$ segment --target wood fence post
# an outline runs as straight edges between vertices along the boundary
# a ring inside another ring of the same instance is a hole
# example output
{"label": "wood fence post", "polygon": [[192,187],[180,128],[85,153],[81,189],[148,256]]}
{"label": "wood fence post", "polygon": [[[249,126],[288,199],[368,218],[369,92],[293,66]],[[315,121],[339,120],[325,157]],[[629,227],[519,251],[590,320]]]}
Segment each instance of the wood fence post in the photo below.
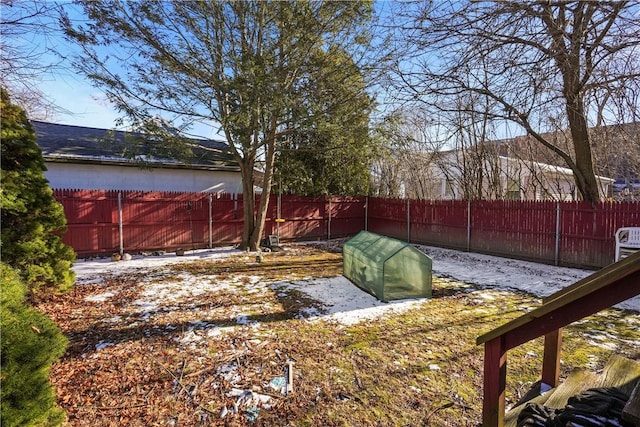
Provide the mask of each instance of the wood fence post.
{"label": "wood fence post", "polygon": [[208,216],[209,238],[209,248],[210,250],[213,246],[213,200],[212,193],[209,193],[208,198]]}
{"label": "wood fence post", "polygon": [[368,207],[369,199],[367,195],[365,198],[365,204],[364,209],[365,207],[364,224],[364,230],[368,231]]}
{"label": "wood fence post", "polygon": [[276,223],[276,234],[278,238],[278,242],[279,242],[280,236],[280,223],[282,218],[281,213],[281,188],[279,188],[279,191],[277,197],[277,202]]}
{"label": "wood fence post", "polygon": [[234,218],[238,219],[238,194],[236,193],[233,194],[234,208]]}
{"label": "wood fence post", "polygon": [[410,205],[410,199],[407,199],[407,242],[410,243],[411,241],[411,224]]}
{"label": "wood fence post", "polygon": [[555,241],[555,258],[554,256],[555,265],[558,266],[559,264],[560,239],[561,225],[561,202],[557,202],[556,209],[556,218]]}
{"label": "wood fence post", "polygon": [[331,238],[331,223],[332,217],[331,213],[332,209],[332,197],[333,196],[329,195],[328,210],[328,216],[327,235],[328,236],[327,240],[330,240]]}
{"label": "wood fence post", "polygon": [[123,220],[122,197],[122,192],[118,191],[117,199],[118,201],[118,219],[119,241],[119,251],[120,255],[123,255],[124,251],[123,242]]}
{"label": "wood fence post", "polygon": [[467,203],[467,252],[471,251],[470,250],[471,230],[471,200],[468,200]]}

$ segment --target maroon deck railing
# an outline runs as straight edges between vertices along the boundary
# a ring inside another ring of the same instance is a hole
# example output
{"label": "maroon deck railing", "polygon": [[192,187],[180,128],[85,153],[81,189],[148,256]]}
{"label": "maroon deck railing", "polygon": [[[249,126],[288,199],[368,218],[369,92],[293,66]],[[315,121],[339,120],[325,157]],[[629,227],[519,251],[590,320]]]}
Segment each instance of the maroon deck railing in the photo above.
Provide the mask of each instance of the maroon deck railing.
{"label": "maroon deck railing", "polygon": [[[354,235],[363,229],[415,243],[465,250],[567,266],[598,268],[608,265],[614,258],[614,231],[622,226],[640,226],[640,202],[609,203],[489,201],[434,201],[355,197],[309,197],[289,195],[274,196],[270,200],[264,236],[276,234],[283,240],[324,239]],[[241,239],[243,212],[242,195],[223,194],[86,190],[53,190],[57,200],[63,204],[69,227],[63,238],[80,256],[112,253],[121,249],[132,252],[162,249],[171,250],[180,247],[187,249],[239,243]]]}
{"label": "maroon deck railing", "polygon": [[504,426],[505,410],[505,398],[507,363],[507,351],[541,336],[545,336],[541,381],[552,387],[558,386],[562,335],[562,328],[572,323],[640,294],[640,252],[607,267],[544,299],[541,306],[477,338],[477,344],[484,344],[483,427],[500,427]]}

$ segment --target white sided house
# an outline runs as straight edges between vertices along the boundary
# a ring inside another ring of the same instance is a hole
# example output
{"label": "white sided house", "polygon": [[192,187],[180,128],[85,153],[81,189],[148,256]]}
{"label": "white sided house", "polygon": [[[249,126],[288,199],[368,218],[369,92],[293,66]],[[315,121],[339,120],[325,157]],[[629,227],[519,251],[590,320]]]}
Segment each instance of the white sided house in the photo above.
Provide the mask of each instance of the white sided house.
{"label": "white sided house", "polygon": [[78,189],[195,192],[242,193],[242,187],[240,170],[229,151],[229,146],[221,141],[189,139],[182,154],[170,153],[165,144],[160,144],[140,134],[126,132],[32,121],[38,144],[41,149],[47,170],[45,176],[53,189]]}
{"label": "white sided house", "polygon": [[[461,199],[465,197],[465,186],[481,193],[483,199],[527,200],[532,201],[574,201],[579,200],[579,196],[572,170],[563,167],[537,162],[503,156],[492,156],[479,161],[471,168],[464,168],[465,161],[461,161],[456,151],[450,151],[429,166],[432,181],[432,190],[436,199]],[[600,199],[604,201],[610,196],[614,179],[596,175],[600,194]]]}

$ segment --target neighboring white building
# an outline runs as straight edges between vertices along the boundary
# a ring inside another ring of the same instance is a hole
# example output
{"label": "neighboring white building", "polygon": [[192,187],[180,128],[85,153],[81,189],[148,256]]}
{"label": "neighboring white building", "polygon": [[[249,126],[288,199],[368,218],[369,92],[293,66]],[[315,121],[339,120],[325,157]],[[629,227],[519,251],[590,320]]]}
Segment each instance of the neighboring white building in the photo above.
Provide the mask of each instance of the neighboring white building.
{"label": "neighboring white building", "polygon": [[[190,155],[179,163],[164,151],[166,147],[146,141],[143,135],[124,132],[32,121],[47,169],[45,176],[49,181],[51,188],[60,189],[84,189],[194,192],[242,193],[241,177],[239,168],[229,152],[227,144],[218,141],[189,139]],[[136,138],[144,143],[131,144],[127,139]],[[127,155],[133,148],[135,155]]]}
{"label": "neighboring white building", "polygon": [[[450,151],[439,157],[439,159],[430,163],[428,173],[431,184],[432,198],[437,199],[460,199],[465,198],[465,186],[477,194],[481,191],[483,199],[498,199],[539,201],[543,200],[564,201],[574,201],[580,199],[576,186],[572,170],[562,167],[536,162],[502,156],[491,156],[482,161],[476,162],[465,170],[457,151]],[[596,176],[599,186],[601,200],[605,200],[611,193],[614,179],[600,176]]]}

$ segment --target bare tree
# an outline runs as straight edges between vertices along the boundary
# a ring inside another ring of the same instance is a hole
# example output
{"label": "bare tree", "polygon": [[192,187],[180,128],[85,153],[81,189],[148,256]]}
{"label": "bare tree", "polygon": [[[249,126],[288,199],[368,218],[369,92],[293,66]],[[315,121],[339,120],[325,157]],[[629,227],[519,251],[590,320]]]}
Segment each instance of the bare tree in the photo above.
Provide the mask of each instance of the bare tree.
{"label": "bare tree", "polygon": [[378,158],[374,162],[372,169],[372,181],[370,187],[370,194],[374,196],[395,198],[403,196],[402,191],[402,161],[401,157],[405,143],[398,130],[401,120],[396,114],[390,114],[374,127],[374,134],[373,138],[378,141],[381,148]]}
{"label": "bare tree", "polygon": [[8,90],[12,96],[12,101],[26,110],[31,118],[45,119],[62,109],[46,98],[38,88],[37,83],[56,67],[62,67],[63,59],[57,54],[55,40],[57,36],[63,36],[57,21],[57,11],[58,5],[52,1],[46,2],[35,0],[0,0],[0,85]]}
{"label": "bare tree", "polygon": [[373,194],[388,197],[406,197],[414,199],[432,199],[438,196],[441,184],[436,165],[437,153],[443,146],[445,142],[442,136],[441,124],[434,121],[428,111],[421,109],[413,110],[400,110],[388,116],[376,129],[377,137],[384,140],[385,150],[376,163],[374,170],[374,177]]}
{"label": "bare tree", "polygon": [[[540,144],[555,153],[573,172],[577,187],[584,200],[599,201],[598,185],[595,174],[589,119],[596,116],[598,108],[611,104],[602,95],[630,80],[636,82],[640,76],[638,3],[634,1],[531,1],[481,2],[444,1],[419,3],[407,13],[403,31],[417,51],[411,66],[404,65],[399,71],[403,84],[413,98],[447,112],[459,107],[449,101],[463,93],[473,93],[490,98],[489,119],[514,123],[521,127]],[[568,128],[571,142],[568,148],[558,144],[546,136]]]}

